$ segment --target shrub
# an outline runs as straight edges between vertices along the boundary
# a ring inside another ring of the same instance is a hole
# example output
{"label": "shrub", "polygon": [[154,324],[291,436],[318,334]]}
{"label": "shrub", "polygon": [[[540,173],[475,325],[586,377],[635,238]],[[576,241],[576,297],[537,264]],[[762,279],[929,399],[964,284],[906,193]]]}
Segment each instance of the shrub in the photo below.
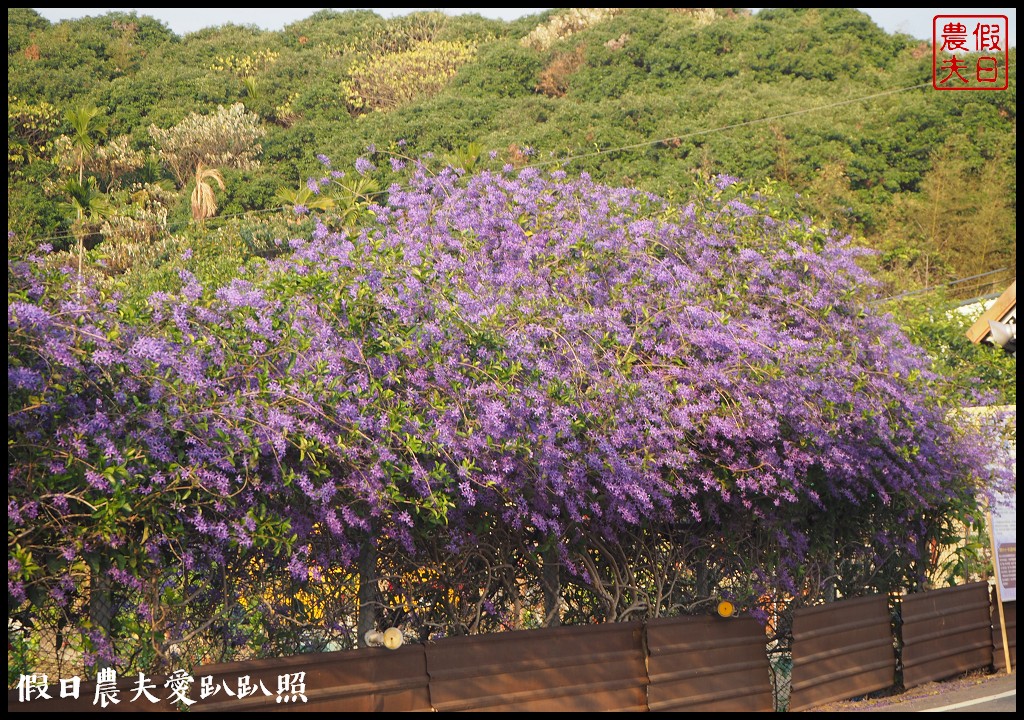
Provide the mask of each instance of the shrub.
{"label": "shrub", "polygon": [[166,129],[151,125],[148,131],[159,149],[159,156],[176,178],[179,187],[183,187],[194,174],[198,165],[202,163],[208,167],[250,169],[258,166],[262,148],[258,140],[266,134],[258,116],[247,112],[243,104],[239,103],[227,108],[220,106],[215,113],[208,115],[193,113],[172,128]]}
{"label": "shrub", "polygon": [[341,85],[349,109],[354,113],[392,109],[418,98],[429,97],[444,88],[459,69],[473,58],[476,52],[476,43],[467,41],[422,41],[405,50],[378,56],[370,56],[355,62],[348,68],[348,77]]}
{"label": "shrub", "polygon": [[491,96],[512,98],[526,96],[533,94],[537,81],[537,76],[543,67],[541,59],[537,54],[513,41],[505,40],[483,45],[474,60],[462,68],[452,81],[452,85],[470,97]]}
{"label": "shrub", "polygon": [[566,12],[553,17],[543,24],[539,25],[519,41],[522,45],[539,51],[544,51],[550,48],[555,44],[581,31],[596,25],[623,12],[623,9],[613,8],[572,8]]}
{"label": "shrub", "polygon": [[580,45],[572,51],[558,54],[541,73],[536,89],[549,97],[563,97],[569,89],[569,78],[584,64],[584,46]]}
{"label": "shrub", "polygon": [[8,151],[9,175],[13,178],[21,178],[24,166],[36,160],[48,160],[52,154],[52,142],[60,123],[60,113],[57,107],[47,102],[29,103],[15,96],[8,95],[9,136]]}

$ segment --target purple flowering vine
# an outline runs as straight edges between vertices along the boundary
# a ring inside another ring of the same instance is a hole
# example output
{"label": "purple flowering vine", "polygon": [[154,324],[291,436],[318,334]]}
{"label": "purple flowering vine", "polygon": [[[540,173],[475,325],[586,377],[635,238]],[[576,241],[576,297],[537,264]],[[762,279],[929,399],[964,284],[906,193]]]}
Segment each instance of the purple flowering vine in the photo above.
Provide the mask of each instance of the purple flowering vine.
{"label": "purple flowering vine", "polygon": [[[894,322],[868,304],[873,285],[851,240],[782,213],[729,177],[681,207],[642,192],[532,168],[471,175],[392,163],[392,171],[408,173],[354,230],[326,214],[309,236],[286,241],[292,252],[213,288],[186,272],[142,307],[76,289],[44,263],[9,263],[9,525],[19,541],[9,545],[9,595],[20,603],[39,593],[69,608],[98,577],[110,577],[138,609],[140,628],[164,617],[162,653],[228,608],[282,618],[294,586],[338,600],[369,547],[389,557],[392,588],[430,567],[416,590],[475,599],[481,625],[514,622],[509,588],[539,583],[545,566],[556,562],[566,582],[596,589],[640,564],[678,590],[624,607],[598,592],[564,594],[573,617],[586,622],[683,611],[724,587],[747,598],[814,595],[807,569],[849,551],[850,583],[907,583],[930,527],[993,480],[981,439],[951,422],[941,401],[942,380]],[[104,639],[91,638],[96,658],[111,655]],[[354,161],[360,175],[377,170],[368,158]],[[496,581],[496,567],[525,576]]]}

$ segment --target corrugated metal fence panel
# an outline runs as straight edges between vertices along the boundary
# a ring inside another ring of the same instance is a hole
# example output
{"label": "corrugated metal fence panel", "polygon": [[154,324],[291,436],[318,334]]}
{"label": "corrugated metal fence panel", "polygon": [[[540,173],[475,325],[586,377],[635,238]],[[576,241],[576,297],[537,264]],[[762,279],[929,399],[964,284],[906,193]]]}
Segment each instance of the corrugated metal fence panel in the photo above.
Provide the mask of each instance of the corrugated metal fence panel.
{"label": "corrugated metal fence panel", "polygon": [[642,640],[642,623],[613,623],[599,626],[554,628],[445,639],[426,647],[427,665],[433,707],[439,711],[645,711],[647,678]]}
{"label": "corrugated metal fence panel", "polygon": [[903,685],[908,688],[975,669],[991,666],[993,661],[991,609],[988,583],[982,582],[907,595],[901,599],[902,635]]}
{"label": "corrugated metal fence panel", "polygon": [[[431,710],[424,647],[420,645],[408,645],[393,651],[382,648],[373,648],[213,665],[196,668],[193,674],[196,679],[191,698],[199,700],[189,708],[193,712],[283,711],[401,712]],[[258,692],[244,699],[228,696],[223,690],[205,699],[200,699],[200,679],[202,675],[213,676],[213,685],[237,688],[239,678],[249,676],[248,684],[259,688]],[[289,702],[278,702],[279,678],[305,672],[303,679],[306,702],[296,699],[286,692],[279,696],[289,698]]]}
{"label": "corrugated metal fence panel", "polygon": [[[1005,670],[1005,662],[996,595],[994,587],[992,593],[992,612],[994,656],[993,660],[995,668],[999,670]],[[1006,621],[1008,643],[1010,650],[1010,656],[1011,668],[1016,666],[1016,601],[1002,604]]]}
{"label": "corrugated metal fence panel", "polygon": [[774,705],[764,628],[752,618],[681,617],[656,619],[647,622],[648,671],[650,682],[648,689],[648,702],[651,711],[720,712],[772,712]]}
{"label": "corrugated metal fence panel", "polygon": [[846,699],[891,687],[895,684],[896,657],[887,597],[882,595],[844,600],[821,606],[799,609],[794,613],[792,654],[793,658],[790,711],[801,711],[832,701]]}

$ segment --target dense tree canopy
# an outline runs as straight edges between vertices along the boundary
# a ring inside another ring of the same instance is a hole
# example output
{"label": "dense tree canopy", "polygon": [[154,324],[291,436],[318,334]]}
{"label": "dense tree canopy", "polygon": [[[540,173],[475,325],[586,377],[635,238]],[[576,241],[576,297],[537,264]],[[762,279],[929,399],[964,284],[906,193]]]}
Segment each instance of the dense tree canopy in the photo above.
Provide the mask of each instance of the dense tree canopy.
{"label": "dense tree canopy", "polygon": [[[872,268],[891,294],[1015,265],[1015,84],[1003,92],[953,93],[931,90],[930,47],[903,35],[888,35],[855,8],[767,9],[754,16],[742,11],[641,8],[603,12],[555,11],[509,23],[426,12],[388,20],[367,11],[321,11],[276,33],[234,24],[177,37],[154,19],[121,13],[51,24],[29,9],[9,10],[9,96],[31,105],[107,107],[110,137],[131,136],[135,151],[156,150],[150,126],[166,131],[192,116],[207,117],[239,101],[264,124],[267,159],[246,188],[228,179],[223,213],[267,211],[277,190],[314,171],[316,151],[327,148],[340,157],[354,157],[370,142],[382,147],[402,138],[417,153],[446,153],[477,143],[513,162],[524,147],[533,150],[532,162],[574,155],[573,171],[587,171],[597,180],[666,194],[687,188],[694,173],[734,175],[756,183],[772,177],[808,213],[883,251]],[[11,178],[9,228],[27,240],[66,235],[72,221],[38,202],[39,177],[57,172],[41,163],[29,176]],[[991,228],[981,259],[972,254],[973,239],[984,228]],[[24,147],[12,122],[8,148]],[[178,200],[180,217],[187,217],[187,192]],[[941,215],[941,224],[918,222],[928,213]],[[44,141],[71,131],[58,126]]]}

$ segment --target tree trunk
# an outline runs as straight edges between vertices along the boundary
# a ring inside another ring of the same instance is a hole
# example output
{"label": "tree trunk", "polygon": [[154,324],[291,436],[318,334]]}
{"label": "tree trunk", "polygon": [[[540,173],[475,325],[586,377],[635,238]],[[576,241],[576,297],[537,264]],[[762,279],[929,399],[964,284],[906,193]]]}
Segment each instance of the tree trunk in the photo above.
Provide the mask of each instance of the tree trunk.
{"label": "tree trunk", "polygon": [[561,592],[560,575],[560,563],[558,559],[558,549],[552,545],[542,553],[542,581],[544,600],[545,627],[560,626],[560,596]]}
{"label": "tree trunk", "polygon": [[361,550],[358,563],[359,581],[359,606],[357,622],[357,647],[366,647],[364,637],[368,631],[377,630],[376,623],[377,610],[380,606],[380,597],[378,584],[377,557],[377,550],[373,538],[369,537],[365,541]]}
{"label": "tree trunk", "polygon": [[[113,614],[114,616],[112,581],[105,573],[105,563],[101,562],[98,568],[91,572],[89,590],[89,617],[94,629],[100,632],[105,639],[109,641],[111,637]],[[94,671],[110,667],[109,661],[98,656]]]}

